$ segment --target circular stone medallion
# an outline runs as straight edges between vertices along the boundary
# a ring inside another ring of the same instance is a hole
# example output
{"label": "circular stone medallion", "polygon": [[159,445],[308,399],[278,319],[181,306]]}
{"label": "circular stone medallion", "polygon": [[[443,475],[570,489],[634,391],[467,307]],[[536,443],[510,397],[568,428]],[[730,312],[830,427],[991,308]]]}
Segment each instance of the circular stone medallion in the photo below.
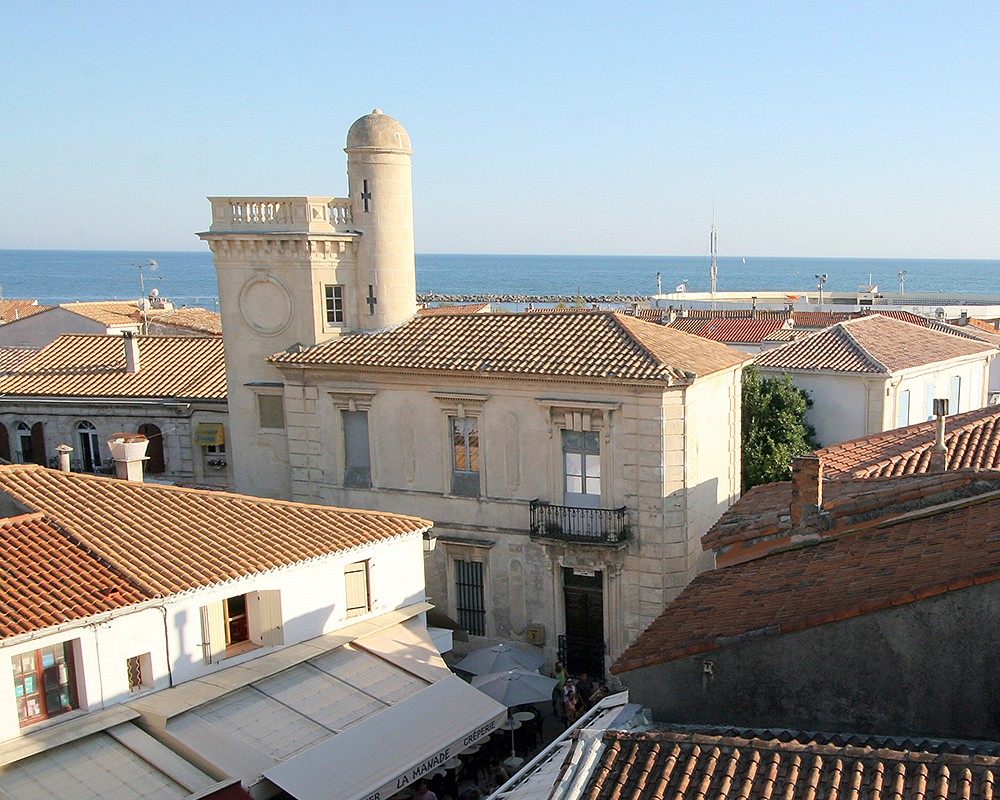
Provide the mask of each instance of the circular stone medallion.
{"label": "circular stone medallion", "polygon": [[252,277],[244,286],[240,294],[239,305],[242,317],[251,328],[263,335],[276,335],[285,329],[291,320],[292,310],[292,302],[290,294],[285,286],[275,278],[266,275]]}

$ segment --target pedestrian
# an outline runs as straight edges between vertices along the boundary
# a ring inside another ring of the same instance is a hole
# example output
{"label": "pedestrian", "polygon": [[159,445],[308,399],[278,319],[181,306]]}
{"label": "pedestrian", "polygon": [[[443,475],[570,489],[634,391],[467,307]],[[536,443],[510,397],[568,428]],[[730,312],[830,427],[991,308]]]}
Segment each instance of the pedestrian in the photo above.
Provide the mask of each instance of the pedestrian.
{"label": "pedestrian", "polygon": [[561,662],[557,661],[552,672],[550,673],[550,677],[556,679],[557,682],[552,692],[552,706],[553,714],[563,717],[563,692],[568,676],[565,667]]}
{"label": "pedestrian", "polygon": [[417,783],[411,800],[438,800],[437,796],[434,792],[430,790],[426,781],[421,779]]}
{"label": "pedestrian", "polygon": [[576,690],[579,701],[578,707],[580,715],[589,709],[590,705],[589,701],[591,696],[595,690],[595,686],[593,682],[589,677],[587,672],[582,672],[576,682]]}

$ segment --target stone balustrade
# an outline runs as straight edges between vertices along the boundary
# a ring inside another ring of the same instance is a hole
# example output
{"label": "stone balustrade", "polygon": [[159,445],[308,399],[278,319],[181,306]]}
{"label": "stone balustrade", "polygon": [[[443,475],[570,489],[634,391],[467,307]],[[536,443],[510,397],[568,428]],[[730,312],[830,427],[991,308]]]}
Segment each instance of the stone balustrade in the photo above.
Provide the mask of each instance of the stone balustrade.
{"label": "stone balustrade", "polygon": [[347,231],[353,221],[352,202],[350,198],[308,197],[210,197],[213,215],[210,232],[305,233],[342,233]]}

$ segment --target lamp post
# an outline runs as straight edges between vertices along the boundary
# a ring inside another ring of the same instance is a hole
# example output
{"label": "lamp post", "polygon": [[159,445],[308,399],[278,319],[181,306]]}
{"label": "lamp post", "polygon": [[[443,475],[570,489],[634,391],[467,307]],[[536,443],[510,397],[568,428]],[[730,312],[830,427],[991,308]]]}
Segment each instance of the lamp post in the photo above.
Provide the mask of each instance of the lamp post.
{"label": "lamp post", "polygon": [[821,274],[816,273],[814,277],[818,280],[817,287],[819,294],[819,299],[820,311],[822,309],[824,298],[824,287],[828,279],[827,273]]}
{"label": "lamp post", "polygon": [[899,290],[901,295],[904,293],[905,283],[907,272],[904,270],[899,270],[897,274],[899,281]]}

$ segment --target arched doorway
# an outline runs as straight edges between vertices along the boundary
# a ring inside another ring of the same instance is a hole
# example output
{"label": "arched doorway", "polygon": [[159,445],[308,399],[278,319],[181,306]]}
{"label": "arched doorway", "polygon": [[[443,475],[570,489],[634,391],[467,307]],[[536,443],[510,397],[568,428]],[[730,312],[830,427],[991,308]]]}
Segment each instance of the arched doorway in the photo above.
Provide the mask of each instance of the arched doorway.
{"label": "arched doorway", "polygon": [[147,460],[144,467],[144,471],[149,474],[161,474],[165,472],[165,457],[162,431],[153,423],[144,423],[138,427],[138,433],[147,437],[149,442],[147,450]]}
{"label": "arched doorway", "polygon": [[80,447],[80,460],[83,471],[94,472],[96,468],[101,466],[101,462],[99,440],[96,427],[88,421],[81,421],[76,425]]}

